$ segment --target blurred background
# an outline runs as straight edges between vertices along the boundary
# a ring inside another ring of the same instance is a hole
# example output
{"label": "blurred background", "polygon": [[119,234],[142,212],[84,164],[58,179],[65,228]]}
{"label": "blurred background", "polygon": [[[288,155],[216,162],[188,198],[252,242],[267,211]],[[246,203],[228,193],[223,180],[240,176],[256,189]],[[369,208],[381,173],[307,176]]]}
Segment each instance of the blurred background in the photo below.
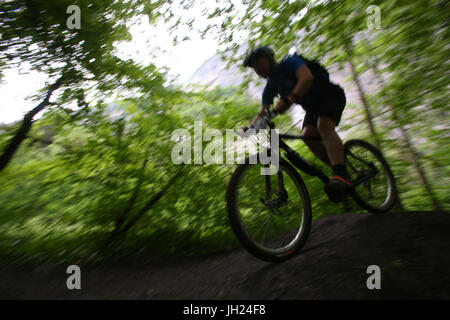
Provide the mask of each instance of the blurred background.
{"label": "blurred background", "polygon": [[[235,165],[225,164],[173,164],[170,153],[176,142],[170,140],[175,129],[186,129],[193,133],[194,121],[202,121],[204,128],[218,129],[222,132],[248,124],[259,109],[263,82],[240,66],[245,52],[256,44],[272,45],[278,59],[295,51],[321,62],[330,72],[332,81],[344,87],[348,102],[339,131],[342,138],[362,138],[378,146],[386,157],[396,177],[400,200],[396,211],[437,211],[450,209],[449,116],[449,2],[444,0],[340,1],[284,1],[266,0],[228,1],[78,0],[7,0],[0,3],[0,95],[0,261],[14,264],[46,262],[64,264],[165,259],[171,257],[199,255],[231,249],[240,246],[229,228],[224,194]],[[348,212],[348,208],[328,202],[319,180],[302,174],[310,192],[314,219]],[[276,119],[278,129],[300,132],[303,110],[298,106]],[[306,147],[300,142],[291,145],[308,159],[320,166]],[[77,5],[80,11],[67,11],[70,5]],[[350,211],[364,214],[356,205]],[[76,27],[77,12],[81,24]]]}

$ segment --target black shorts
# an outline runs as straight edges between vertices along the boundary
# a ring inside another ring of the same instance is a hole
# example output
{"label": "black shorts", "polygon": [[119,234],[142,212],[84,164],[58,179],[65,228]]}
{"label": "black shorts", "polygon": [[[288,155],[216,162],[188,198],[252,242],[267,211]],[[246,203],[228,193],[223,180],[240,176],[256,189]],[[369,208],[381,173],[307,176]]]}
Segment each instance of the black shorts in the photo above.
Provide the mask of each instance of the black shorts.
{"label": "black shorts", "polygon": [[314,106],[302,106],[306,112],[303,123],[303,128],[309,125],[317,126],[318,116],[324,116],[329,117],[335,121],[337,126],[339,124],[344,108],[346,104],[346,100],[345,93],[341,86],[330,83],[324,91],[324,95],[317,102]]}

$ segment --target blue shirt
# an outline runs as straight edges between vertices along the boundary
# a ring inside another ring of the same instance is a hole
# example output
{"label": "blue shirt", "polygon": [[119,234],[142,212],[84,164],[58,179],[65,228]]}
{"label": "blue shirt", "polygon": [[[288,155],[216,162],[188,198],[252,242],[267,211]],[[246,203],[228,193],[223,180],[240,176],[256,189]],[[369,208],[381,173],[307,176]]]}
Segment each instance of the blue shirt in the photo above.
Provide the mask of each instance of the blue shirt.
{"label": "blue shirt", "polygon": [[[301,66],[306,62],[296,55],[291,55],[276,65],[273,75],[268,79],[262,95],[262,105],[268,106],[272,104],[274,97],[278,95],[283,96],[288,96],[292,94],[292,91],[296,85],[298,80],[296,76],[296,73]],[[318,100],[320,98],[321,86],[317,81],[314,81],[310,88],[299,101],[302,107],[312,107]]]}

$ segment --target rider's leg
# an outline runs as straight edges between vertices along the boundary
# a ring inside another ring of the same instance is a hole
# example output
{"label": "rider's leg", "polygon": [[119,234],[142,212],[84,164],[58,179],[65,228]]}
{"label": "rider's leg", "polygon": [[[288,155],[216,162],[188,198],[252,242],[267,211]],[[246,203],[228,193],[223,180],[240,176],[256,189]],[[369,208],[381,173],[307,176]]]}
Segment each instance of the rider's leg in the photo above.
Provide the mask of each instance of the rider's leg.
{"label": "rider's leg", "polygon": [[328,156],[331,162],[333,171],[333,178],[331,179],[339,180],[338,184],[343,183],[349,186],[352,184],[347,181],[347,174],[344,162],[344,149],[342,141],[338,135],[335,130],[336,122],[329,117],[325,116],[318,116],[318,124],[317,128],[324,142],[325,147],[327,151]]}
{"label": "rider's leg", "polygon": [[[306,140],[308,139],[304,140],[305,144],[307,145],[314,155],[327,165],[331,167],[331,164],[324,144],[322,141],[310,140]],[[311,136],[320,136],[320,134],[315,125],[308,125],[303,128],[302,135],[306,137]]]}
{"label": "rider's leg", "polygon": [[344,164],[344,149],[342,141],[338,135],[335,130],[336,122],[332,119],[328,117],[324,116],[319,116],[318,119],[317,128],[322,138],[329,158],[332,166]]}

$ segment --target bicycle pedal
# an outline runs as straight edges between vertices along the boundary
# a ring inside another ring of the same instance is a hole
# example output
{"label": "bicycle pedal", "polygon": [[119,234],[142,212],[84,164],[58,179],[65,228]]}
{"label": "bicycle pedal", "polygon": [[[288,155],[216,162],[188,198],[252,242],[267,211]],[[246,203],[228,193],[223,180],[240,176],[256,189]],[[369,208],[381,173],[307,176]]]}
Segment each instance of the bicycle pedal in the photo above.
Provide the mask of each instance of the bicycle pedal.
{"label": "bicycle pedal", "polygon": [[330,196],[328,195],[329,200],[334,203],[338,203],[342,202],[343,198],[342,197]]}
{"label": "bicycle pedal", "polygon": [[334,193],[327,189],[327,185],[325,185],[324,188],[324,190],[330,201],[334,203],[339,203],[344,199],[345,195],[339,194]]}

